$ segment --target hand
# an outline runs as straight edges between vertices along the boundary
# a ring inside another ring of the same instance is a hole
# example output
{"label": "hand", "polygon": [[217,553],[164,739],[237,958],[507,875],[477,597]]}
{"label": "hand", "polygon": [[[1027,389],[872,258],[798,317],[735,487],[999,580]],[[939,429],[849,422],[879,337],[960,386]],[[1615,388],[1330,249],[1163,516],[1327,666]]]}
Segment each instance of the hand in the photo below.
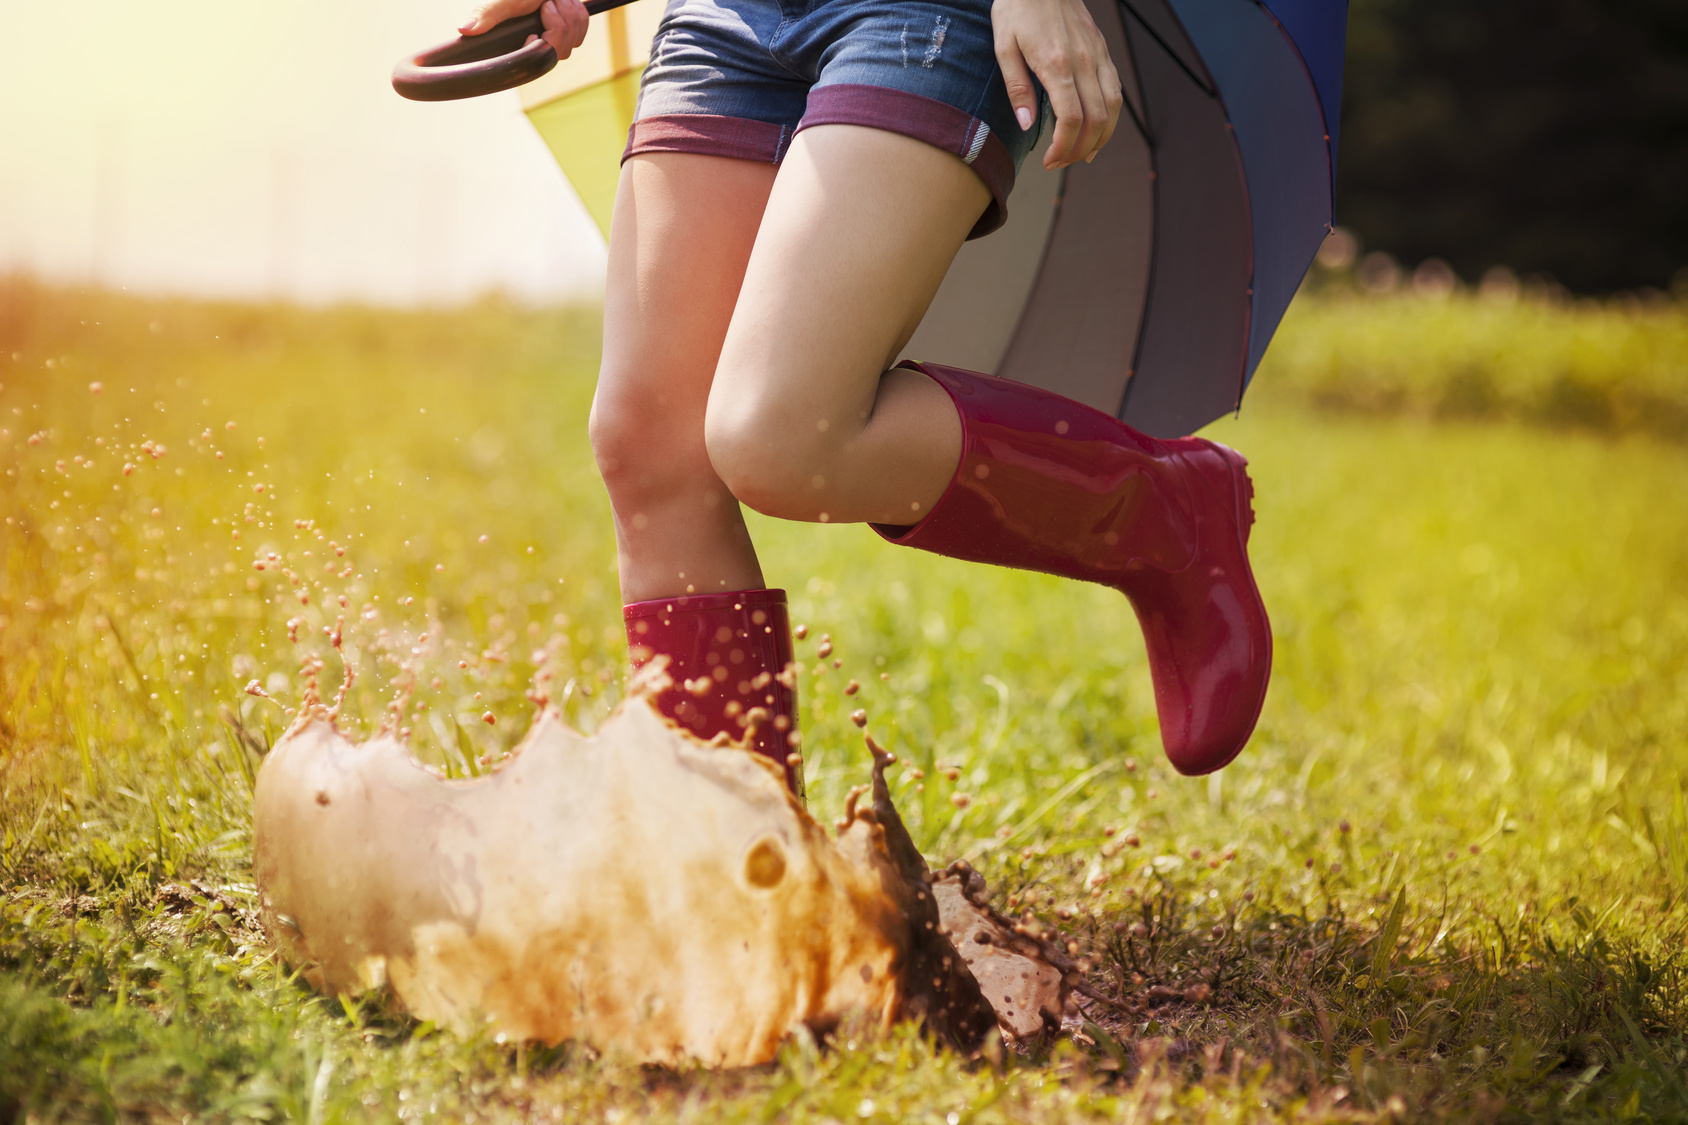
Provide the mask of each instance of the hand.
{"label": "hand", "polygon": [[1035,123],[1039,109],[1031,75],[1041,82],[1054,110],[1057,125],[1043,165],[1051,171],[1081,160],[1089,162],[1113,135],[1123,103],[1122,86],[1105,42],[1082,0],[993,0],[992,15],[995,50],[1019,124],[1026,130]]}
{"label": "hand", "polygon": [[545,31],[543,35],[528,38],[542,38],[553,47],[559,59],[567,59],[585,38],[589,19],[583,0],[543,0],[542,4],[534,0],[487,0],[458,29],[461,34],[467,36],[482,34],[501,22],[539,10]]}

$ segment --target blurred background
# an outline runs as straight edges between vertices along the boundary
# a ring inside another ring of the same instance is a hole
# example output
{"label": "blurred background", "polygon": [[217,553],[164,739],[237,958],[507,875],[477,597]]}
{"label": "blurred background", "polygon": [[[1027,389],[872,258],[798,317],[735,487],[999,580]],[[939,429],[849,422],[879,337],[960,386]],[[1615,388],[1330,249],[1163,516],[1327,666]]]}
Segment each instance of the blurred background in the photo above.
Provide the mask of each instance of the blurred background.
{"label": "blurred background", "polygon": [[[70,5],[6,2],[0,74],[0,272],[142,292],[324,303],[345,299],[397,305],[456,303],[493,290],[533,303],[593,295],[601,281],[602,245],[561,175],[519,112],[515,94],[441,106],[406,103],[388,88],[388,67],[401,54],[449,37],[470,0],[299,0],[286,4],[187,0],[164,9],[109,0]],[[1427,284],[1512,277],[1590,295],[1688,284],[1688,4],[1675,0],[1355,0],[1351,8],[1337,219],[1354,237],[1331,251],[1375,289],[1406,280],[1428,259]]]}
{"label": "blurred background", "polygon": [[315,304],[349,300],[401,305],[455,303],[494,290],[534,303],[595,294],[602,270],[602,244],[548,153],[521,115],[515,94],[458,103],[418,106],[394,95],[387,76],[400,55],[452,37],[470,0],[292,0],[284,4],[195,0],[154,7],[116,0],[45,4],[0,3],[8,31],[0,48],[0,273],[27,273],[45,281],[204,297],[277,298]]}
{"label": "blurred background", "polygon": [[1688,4],[1671,0],[1354,0],[1351,9],[1335,220],[1357,234],[1365,247],[1413,265],[1433,257],[1445,260],[1459,277],[1474,281],[1495,265],[1552,279],[1579,295],[1672,285],[1688,258]]}

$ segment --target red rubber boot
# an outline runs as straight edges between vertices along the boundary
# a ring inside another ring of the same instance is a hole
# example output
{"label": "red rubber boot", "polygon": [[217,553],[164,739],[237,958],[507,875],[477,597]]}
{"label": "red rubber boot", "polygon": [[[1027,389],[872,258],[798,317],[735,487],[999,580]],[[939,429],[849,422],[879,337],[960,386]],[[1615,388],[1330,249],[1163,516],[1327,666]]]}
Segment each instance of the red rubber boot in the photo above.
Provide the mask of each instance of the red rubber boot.
{"label": "red rubber boot", "polygon": [[800,798],[803,793],[801,761],[792,759],[800,742],[796,726],[796,699],[791,672],[792,646],[785,591],[763,589],[704,595],[689,595],[630,604],[623,608],[631,659],[636,669],[660,654],[669,657],[667,672],[674,684],[656,699],[657,710],[706,741],[723,732],[735,741],[743,738],[757,708],[763,713],[748,746],[774,761],[784,772],[789,789]]}
{"label": "red rubber boot", "polygon": [[1242,456],[1205,439],[1156,440],[1099,411],[1024,384],[932,364],[904,364],[931,377],[949,393],[963,419],[964,447],[956,477],[929,515],[912,527],[876,527],[889,541],[957,558],[1039,571],[1112,586],[1131,600],[1145,637],[1165,751],[1178,772],[1194,775],[1219,770],[1239,753],[1255,726],[1269,682],[1272,643],[1269,622],[1251,572],[1246,546],[1252,520],[1252,487]]}

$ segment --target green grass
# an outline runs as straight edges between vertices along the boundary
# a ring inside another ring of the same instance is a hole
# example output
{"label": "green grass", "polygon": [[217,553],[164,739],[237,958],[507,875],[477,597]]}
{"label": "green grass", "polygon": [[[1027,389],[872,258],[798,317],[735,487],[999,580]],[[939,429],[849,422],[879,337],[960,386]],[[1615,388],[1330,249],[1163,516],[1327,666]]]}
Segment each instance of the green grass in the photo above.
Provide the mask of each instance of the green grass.
{"label": "green grass", "polygon": [[[238,1119],[911,1121],[1688,1119],[1688,807],[1688,449],[1623,427],[1497,407],[1474,421],[1373,391],[1374,361],[1450,386],[1458,340],[1487,340],[1503,403],[1527,403],[1530,374],[1503,357],[1535,354],[1546,331],[1587,337],[1586,361],[1615,387],[1630,362],[1605,333],[1640,316],[1649,339],[1682,339],[1682,312],[1327,297],[1299,304],[1244,416],[1213,431],[1250,455],[1259,488],[1253,553],[1278,638],[1274,686],[1252,747],[1217,779],[1180,779],[1161,762],[1143,650],[1128,606],[1109,591],[888,548],[865,529],[754,523],[771,579],[792,589],[795,618],[832,637],[844,668],[809,677],[802,692],[811,802],[827,818],[868,769],[849,711],[865,699],[873,731],[927,776],[895,783],[914,837],[935,858],[971,857],[1003,901],[1059,922],[1094,960],[1102,992],[1087,1039],[992,1063],[937,1053],[912,1030],[790,1046],[774,1066],[733,1074],[641,1068],[581,1051],[459,1039],[371,1001],[319,999],[272,959],[254,928],[249,860],[251,777],[298,695],[301,657],[334,659],[321,632],[344,613],[357,730],[377,723],[405,666],[418,675],[417,708],[405,714],[419,753],[462,773],[516,741],[531,710],[522,695],[542,667],[572,721],[589,729],[616,701],[623,655],[608,513],[582,437],[597,337],[593,316],[485,306],[436,315],[152,303],[0,285],[0,1049],[0,1120]],[[1348,397],[1343,413],[1315,410],[1292,364],[1314,354]],[[1658,382],[1680,397],[1685,372],[1660,359]],[[242,693],[257,678],[277,702]]]}
{"label": "green grass", "polygon": [[1381,300],[1356,293],[1346,276],[1319,270],[1312,285],[1320,299],[1302,302],[1278,333],[1261,371],[1273,397],[1324,409],[1442,419],[1485,420],[1507,418],[1556,429],[1649,435],[1675,442],[1688,442],[1688,302],[1633,297],[1572,303],[1543,296],[1520,300],[1516,295],[1401,295]]}

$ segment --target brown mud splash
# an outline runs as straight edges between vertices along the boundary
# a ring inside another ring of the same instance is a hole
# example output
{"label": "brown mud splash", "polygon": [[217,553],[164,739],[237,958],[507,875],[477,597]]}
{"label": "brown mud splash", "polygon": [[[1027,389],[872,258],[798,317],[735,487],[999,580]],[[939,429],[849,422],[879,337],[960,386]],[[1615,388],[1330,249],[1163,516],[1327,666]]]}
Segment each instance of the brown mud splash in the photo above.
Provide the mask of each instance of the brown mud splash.
{"label": "brown mud splash", "polygon": [[1062,951],[1057,934],[1026,921],[1015,922],[992,907],[984,877],[961,860],[930,880],[942,922],[942,933],[962,956],[995,1014],[1002,1033],[1012,1044],[1031,1043],[1047,1033],[1055,1035],[1081,1021],[1073,1000],[1075,992],[1098,998],[1084,980],[1078,965]]}
{"label": "brown mud splash", "polygon": [[1005,922],[956,871],[932,875],[893,807],[883,772],[893,758],[874,747],[872,804],[856,808],[868,786],[853,793],[834,837],[817,824],[765,760],[734,745],[702,743],[659,716],[647,701],[655,678],[643,679],[593,738],[580,736],[544,707],[522,744],[485,777],[448,780],[417,763],[403,743],[384,733],[359,746],[340,735],[327,708],[313,701],[262,765],[256,793],[254,858],[264,931],[315,988],[334,995],[386,988],[417,1018],[553,1043],[571,1038],[647,1061],[739,1066],[769,1061],[784,1038],[801,1030],[823,1035],[848,1019],[919,1020],[940,1039],[966,1052],[980,1047],[994,1024],[1017,1040],[1061,1018],[1068,973],[1006,936],[968,940]]}

